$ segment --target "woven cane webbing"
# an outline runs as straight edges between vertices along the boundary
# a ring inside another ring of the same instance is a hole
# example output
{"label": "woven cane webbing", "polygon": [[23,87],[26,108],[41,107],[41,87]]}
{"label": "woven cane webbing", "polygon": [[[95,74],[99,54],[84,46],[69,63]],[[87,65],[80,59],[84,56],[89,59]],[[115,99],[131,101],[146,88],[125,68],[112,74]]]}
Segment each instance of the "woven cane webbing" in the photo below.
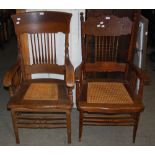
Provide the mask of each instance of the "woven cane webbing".
{"label": "woven cane webbing", "polygon": [[30,85],[24,97],[25,100],[58,100],[58,91],[57,84],[53,84],[39,83],[34,83]]}
{"label": "woven cane webbing", "polygon": [[90,82],[88,83],[87,96],[87,102],[90,103],[99,103],[116,104],[132,104],[133,102],[126,89],[122,83],[108,82]]}

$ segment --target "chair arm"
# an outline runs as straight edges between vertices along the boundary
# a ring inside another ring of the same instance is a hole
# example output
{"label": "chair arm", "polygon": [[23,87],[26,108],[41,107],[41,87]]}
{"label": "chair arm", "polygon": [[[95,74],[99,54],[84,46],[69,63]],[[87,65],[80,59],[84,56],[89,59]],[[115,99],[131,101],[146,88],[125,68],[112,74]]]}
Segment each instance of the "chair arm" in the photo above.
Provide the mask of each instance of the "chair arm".
{"label": "chair arm", "polygon": [[143,69],[142,71],[142,69],[138,67],[133,64],[130,64],[130,66],[134,72],[135,72],[137,77],[145,83],[143,84],[149,84],[150,83],[150,79],[146,73],[145,73]]}
{"label": "chair arm", "polygon": [[17,63],[10,68],[4,75],[3,80],[3,86],[7,88],[8,87],[13,86],[13,80],[15,76],[15,75],[18,71],[20,68],[20,64],[18,60]]}
{"label": "chair arm", "polygon": [[67,87],[73,88],[74,87],[75,79],[74,72],[74,68],[69,59],[69,56],[66,56],[65,62],[66,76],[65,75],[66,79],[66,83]]}

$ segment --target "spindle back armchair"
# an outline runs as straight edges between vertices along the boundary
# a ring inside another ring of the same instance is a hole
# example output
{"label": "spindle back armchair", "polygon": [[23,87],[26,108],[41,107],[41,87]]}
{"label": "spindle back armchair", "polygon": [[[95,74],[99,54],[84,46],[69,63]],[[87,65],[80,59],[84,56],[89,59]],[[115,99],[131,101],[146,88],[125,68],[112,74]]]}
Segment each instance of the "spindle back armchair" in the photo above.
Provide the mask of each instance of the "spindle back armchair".
{"label": "spindle back armchair", "polygon": [[[71,14],[67,13],[59,12],[55,12],[42,11],[38,12],[20,13],[13,16],[12,17],[14,24],[18,42],[18,59],[17,64],[10,69],[5,75],[3,82],[4,86],[8,88],[10,93],[11,97],[8,103],[8,107],[11,111],[12,115],[14,129],[16,137],[16,142],[19,143],[18,128],[67,128],[68,139],[68,143],[71,143],[71,122],[72,94],[72,90],[74,86],[74,69],[70,61],[69,56],[69,41],[68,43],[69,38]],[[50,78],[53,76],[50,74],[54,74],[62,75],[62,79]],[[39,74],[47,74],[43,76],[43,77]],[[63,58],[60,62],[59,58]]]}
{"label": "spindle back armchair", "polygon": [[[98,17],[89,17],[85,22],[81,12],[81,26],[82,48],[82,62],[76,70],[76,94],[77,106],[80,113],[79,126],[79,140],[81,140],[82,135],[83,125],[117,125],[124,126],[128,125],[134,127],[133,132],[133,142],[135,141],[136,133],[138,125],[138,122],[141,111],[143,111],[144,107],[142,103],[142,99],[143,85],[145,80],[147,80],[147,76],[145,76],[142,70],[133,65],[132,60],[132,56],[135,51],[136,37],[136,26],[135,21],[131,21],[128,17],[119,17],[112,15],[102,15]],[[120,40],[124,37],[128,37],[130,41],[122,45]],[[140,84],[137,89],[137,81],[140,80]]]}

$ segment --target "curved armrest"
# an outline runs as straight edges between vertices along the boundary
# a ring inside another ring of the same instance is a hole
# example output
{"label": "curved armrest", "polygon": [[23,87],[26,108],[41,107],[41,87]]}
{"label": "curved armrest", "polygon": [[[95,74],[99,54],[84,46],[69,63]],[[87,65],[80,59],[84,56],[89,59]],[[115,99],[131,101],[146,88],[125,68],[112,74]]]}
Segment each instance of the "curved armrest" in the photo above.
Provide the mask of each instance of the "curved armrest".
{"label": "curved armrest", "polygon": [[66,83],[67,87],[74,87],[75,80],[74,73],[74,68],[69,59],[69,56],[67,56],[65,61],[66,63],[65,67],[66,69]]}
{"label": "curved armrest", "polygon": [[13,79],[15,75],[20,68],[20,64],[18,60],[17,63],[10,68],[4,75],[3,80],[3,86],[5,87],[9,87],[13,85]]}
{"label": "curved armrest", "polygon": [[133,64],[130,64],[130,66],[133,70],[133,72],[134,70],[136,74],[139,79],[144,81],[144,84],[149,84],[150,83],[150,79],[146,73],[143,71],[145,70],[143,70],[140,68],[139,68]]}

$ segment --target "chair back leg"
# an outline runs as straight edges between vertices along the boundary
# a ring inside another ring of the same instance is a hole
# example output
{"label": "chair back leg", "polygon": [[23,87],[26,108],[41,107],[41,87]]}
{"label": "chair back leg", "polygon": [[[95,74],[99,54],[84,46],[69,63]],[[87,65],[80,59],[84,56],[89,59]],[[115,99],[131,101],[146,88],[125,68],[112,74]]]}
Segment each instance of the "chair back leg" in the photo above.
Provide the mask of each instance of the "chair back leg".
{"label": "chair back leg", "polygon": [[80,115],[79,118],[80,116],[79,122],[80,120],[79,125],[79,143],[81,140],[83,127],[83,113],[84,112],[80,111]]}
{"label": "chair back leg", "polygon": [[133,143],[135,143],[136,135],[138,126],[140,113],[134,115],[135,120],[135,124],[133,128]]}

